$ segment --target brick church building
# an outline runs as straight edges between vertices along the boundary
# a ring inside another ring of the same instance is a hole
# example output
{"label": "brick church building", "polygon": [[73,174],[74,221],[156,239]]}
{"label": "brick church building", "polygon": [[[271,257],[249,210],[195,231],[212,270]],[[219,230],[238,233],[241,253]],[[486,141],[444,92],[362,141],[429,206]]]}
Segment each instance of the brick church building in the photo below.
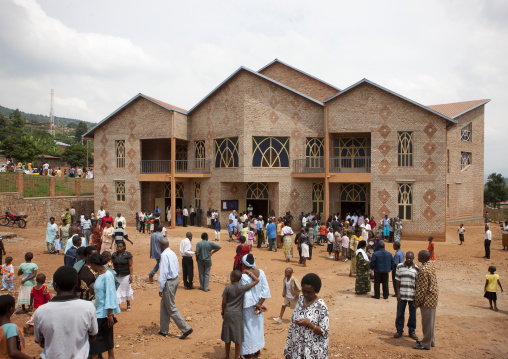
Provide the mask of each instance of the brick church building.
{"label": "brick church building", "polygon": [[294,216],[312,211],[323,213],[326,218],[330,213],[364,212],[378,221],[386,214],[403,219],[403,236],[422,238],[432,235],[443,240],[446,222],[480,222],[483,214],[484,106],[490,100],[481,100],[425,106],[368,80],[363,79],[343,90],[276,59],[257,72],[241,66],[188,111],[142,94],[137,95],[91,129],[83,138],[95,140],[95,206],[102,205],[112,213],[119,211],[128,219],[141,209],[196,207],[218,209],[223,225],[232,209],[243,211],[250,205],[265,218],[272,211],[278,216],[290,211]]}

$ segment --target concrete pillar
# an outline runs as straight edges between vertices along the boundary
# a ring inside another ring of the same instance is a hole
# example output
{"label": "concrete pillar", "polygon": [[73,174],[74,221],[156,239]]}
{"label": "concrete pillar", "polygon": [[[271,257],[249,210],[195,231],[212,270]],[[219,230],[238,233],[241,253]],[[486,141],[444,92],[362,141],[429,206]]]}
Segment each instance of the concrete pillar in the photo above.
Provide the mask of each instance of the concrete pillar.
{"label": "concrete pillar", "polygon": [[176,140],[174,136],[174,110],[171,113],[171,175],[171,218],[171,229],[175,229],[176,225],[176,183],[175,179],[176,167]]}
{"label": "concrete pillar", "polygon": [[75,181],[75,196],[80,196],[81,182],[81,178],[76,178]]}

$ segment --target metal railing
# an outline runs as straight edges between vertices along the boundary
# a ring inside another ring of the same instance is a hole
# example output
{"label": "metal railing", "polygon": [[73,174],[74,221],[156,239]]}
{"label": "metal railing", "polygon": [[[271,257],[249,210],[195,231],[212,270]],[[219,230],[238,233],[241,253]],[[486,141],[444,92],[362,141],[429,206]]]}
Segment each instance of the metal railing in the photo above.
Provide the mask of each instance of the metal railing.
{"label": "metal railing", "polygon": [[330,173],[370,173],[371,169],[371,158],[366,156],[364,157],[350,157],[330,158]]}
{"label": "metal railing", "polygon": [[[175,173],[210,173],[210,160],[198,159],[196,160],[175,160]],[[142,160],[140,166],[140,173],[145,174],[171,173],[171,160]]]}
{"label": "metal railing", "polygon": [[324,173],[324,157],[315,158],[297,159],[293,160],[293,173]]}

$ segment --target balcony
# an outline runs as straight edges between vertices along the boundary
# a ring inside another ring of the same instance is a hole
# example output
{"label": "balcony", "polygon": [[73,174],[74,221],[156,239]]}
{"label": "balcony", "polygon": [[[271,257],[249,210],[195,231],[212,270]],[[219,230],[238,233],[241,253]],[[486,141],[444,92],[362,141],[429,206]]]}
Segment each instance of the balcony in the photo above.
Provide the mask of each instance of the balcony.
{"label": "balcony", "polygon": [[[197,160],[175,160],[175,174],[210,174],[210,160],[199,159]],[[171,174],[171,160],[142,160],[140,164],[140,174]]]}
{"label": "balcony", "polygon": [[324,157],[315,158],[297,159],[293,160],[293,173],[303,174],[308,173],[324,173]]}
{"label": "balcony", "polygon": [[[370,173],[371,169],[371,158],[370,157],[348,157],[330,158],[329,167],[329,174],[340,173]],[[297,159],[293,160],[293,174],[317,174],[316,177],[322,177],[325,171],[324,161],[324,157],[319,157],[315,158]]]}

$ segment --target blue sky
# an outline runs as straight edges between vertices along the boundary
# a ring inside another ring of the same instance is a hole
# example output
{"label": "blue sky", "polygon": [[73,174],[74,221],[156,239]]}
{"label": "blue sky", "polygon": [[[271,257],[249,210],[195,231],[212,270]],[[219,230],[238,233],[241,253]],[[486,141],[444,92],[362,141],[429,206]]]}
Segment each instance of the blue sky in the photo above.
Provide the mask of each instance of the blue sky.
{"label": "blue sky", "polygon": [[508,48],[508,2],[499,0],[425,1],[415,2],[386,0],[382,1],[199,1],[185,2],[153,1],[1,0],[0,8],[0,105],[34,113],[49,114],[50,88],[55,89],[55,115],[98,122],[136,94],[141,92],[177,106],[189,109],[221,81],[242,65],[255,70],[277,58],[341,88],[345,88],[361,79],[366,78],[425,105],[489,98],[493,100],[486,106],[485,151],[485,173],[499,172],[508,178],[508,162],[503,155],[507,152],[508,112],[507,62]]}

